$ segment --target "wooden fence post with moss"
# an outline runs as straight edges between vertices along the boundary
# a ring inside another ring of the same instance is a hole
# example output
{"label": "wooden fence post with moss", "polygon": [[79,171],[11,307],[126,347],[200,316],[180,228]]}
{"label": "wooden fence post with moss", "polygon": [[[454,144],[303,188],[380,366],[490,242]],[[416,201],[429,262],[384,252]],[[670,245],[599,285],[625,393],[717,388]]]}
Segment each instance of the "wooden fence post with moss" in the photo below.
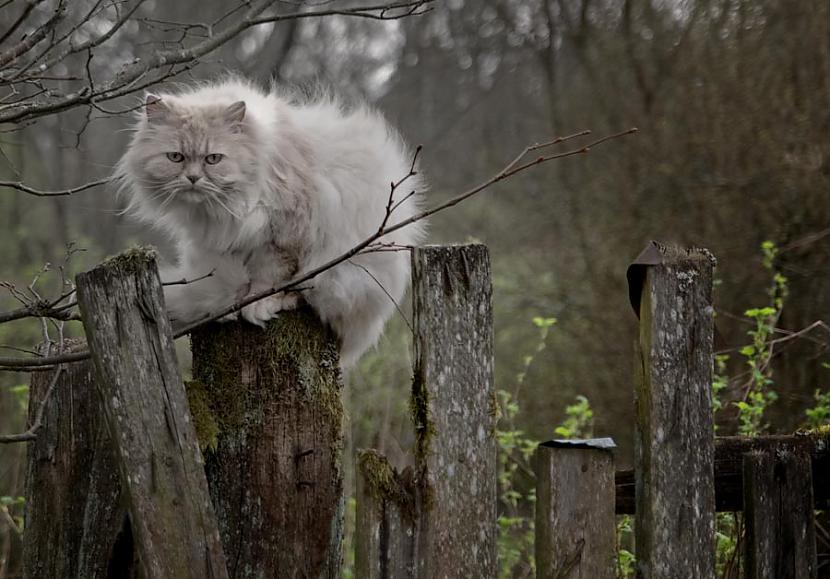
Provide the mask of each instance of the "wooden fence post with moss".
{"label": "wooden fence post with moss", "polygon": [[419,578],[462,577],[497,578],[497,494],[496,399],[493,376],[492,292],[489,253],[483,244],[415,248],[412,261],[415,369],[412,402],[416,433],[416,454],[421,480],[416,533]]}
{"label": "wooden fence post with moss", "polygon": [[536,498],[535,553],[538,579],[554,579],[582,577],[596,579],[614,579],[616,575],[615,499],[613,441],[607,438],[580,441],[556,440],[540,444],[536,451]]}
{"label": "wooden fence post with moss", "polygon": [[[98,394],[95,389],[93,366],[89,360],[67,364],[63,369],[32,373],[29,403],[29,420],[31,425],[46,400],[37,436],[27,447],[25,530],[23,537],[24,576],[32,578],[97,579],[116,576],[126,578],[136,576],[136,561],[129,522],[123,503],[116,459],[106,424],[101,415]],[[86,347],[82,339],[73,339],[47,346],[44,355],[73,351]]]}
{"label": "wooden fence post with moss", "polygon": [[308,307],[282,313],[263,329],[242,321],[209,325],[192,333],[193,381],[186,386],[204,453],[209,486],[227,558],[230,578],[238,579],[252,577],[294,577],[335,578],[340,576],[344,507],[342,461],[343,429],[342,387],[336,338]]}
{"label": "wooden fence post with moss", "polygon": [[635,389],[637,419],[635,439],[636,507],[635,535],[638,577],[653,579],[676,576],[678,568],[687,576],[705,579],[714,578],[714,529],[715,503],[714,480],[714,435],[711,390],[713,371],[713,323],[712,290],[714,259],[708,251],[671,248],[652,242],[629,270],[630,295],[640,318],[639,338],[642,374]]}
{"label": "wooden fence post with moss", "polygon": [[378,453],[364,452],[358,461],[361,480],[358,501],[357,576],[369,578],[428,578],[473,577],[485,579],[497,577],[497,473],[495,432],[496,414],[493,374],[493,339],[489,251],[481,244],[454,246],[428,246],[413,250],[413,309],[415,344],[415,375],[410,402],[416,435],[415,467],[398,475]]}
{"label": "wooden fence post with moss", "polygon": [[224,555],[208,491],[202,460],[175,353],[171,328],[166,312],[154,252],[134,248],[77,277],[78,300],[96,373],[96,384],[112,442],[144,577],[149,579],[170,577],[227,578]]}
{"label": "wooden fence post with moss", "polygon": [[415,544],[416,491],[412,467],[399,474],[383,455],[374,450],[360,450],[358,457],[355,572],[362,579],[411,579],[416,577]]}

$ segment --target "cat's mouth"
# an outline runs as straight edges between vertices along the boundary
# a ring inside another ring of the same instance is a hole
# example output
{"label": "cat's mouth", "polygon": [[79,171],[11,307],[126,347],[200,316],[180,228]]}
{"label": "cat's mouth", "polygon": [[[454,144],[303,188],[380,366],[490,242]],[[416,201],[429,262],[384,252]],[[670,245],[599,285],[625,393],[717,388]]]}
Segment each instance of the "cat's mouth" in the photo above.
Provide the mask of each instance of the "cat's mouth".
{"label": "cat's mouth", "polygon": [[179,200],[189,203],[200,203],[204,201],[204,193],[195,187],[190,188],[182,189],[178,191],[177,196]]}

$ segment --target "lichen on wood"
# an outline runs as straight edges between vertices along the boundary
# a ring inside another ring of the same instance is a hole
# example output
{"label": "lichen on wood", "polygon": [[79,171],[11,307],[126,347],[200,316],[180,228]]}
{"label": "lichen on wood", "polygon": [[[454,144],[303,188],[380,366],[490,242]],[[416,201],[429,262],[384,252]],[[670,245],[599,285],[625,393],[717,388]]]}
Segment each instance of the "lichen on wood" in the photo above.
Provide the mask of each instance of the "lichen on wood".
{"label": "lichen on wood", "polygon": [[496,509],[497,505],[495,425],[493,372],[492,297],[489,256],[486,246],[478,244],[419,247],[413,253],[413,299],[415,370],[410,408],[416,430],[416,537],[417,577],[496,577]]}
{"label": "lichen on wood", "polygon": [[307,306],[296,310],[281,313],[263,329],[245,322],[214,323],[197,330],[191,335],[194,380],[190,388],[191,402],[204,435],[206,470],[224,544],[230,563],[229,571],[231,578],[264,577],[337,577],[340,568],[343,510],[342,480],[343,412],[337,338]]}
{"label": "lichen on wood", "polygon": [[695,577],[708,578],[714,577],[714,432],[711,399],[713,335],[712,283],[714,259],[708,251],[700,249],[687,250],[652,243],[639,300],[640,330],[639,350],[641,375],[635,390],[637,420],[635,441],[637,574],[645,579],[671,576],[679,567]]}
{"label": "lichen on wood", "polygon": [[190,409],[200,447],[203,452],[215,450],[220,432],[220,422],[211,407],[210,400],[201,381],[190,380],[184,382]]}
{"label": "lichen on wood", "polygon": [[135,248],[107,261],[92,270],[77,276],[77,296],[96,373],[95,383],[114,447],[132,529],[146,579],[175,576],[224,579],[227,575],[223,551],[209,496],[201,457],[176,357],[170,323],[163,306],[162,290],[153,250]]}

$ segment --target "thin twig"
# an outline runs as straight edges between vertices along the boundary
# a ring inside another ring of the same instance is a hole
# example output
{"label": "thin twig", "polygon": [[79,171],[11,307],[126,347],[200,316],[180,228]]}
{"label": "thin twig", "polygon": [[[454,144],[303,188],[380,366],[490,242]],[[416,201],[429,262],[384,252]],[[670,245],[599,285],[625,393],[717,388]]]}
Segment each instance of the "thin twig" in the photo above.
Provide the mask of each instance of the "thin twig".
{"label": "thin twig", "polygon": [[22,442],[34,440],[38,431],[42,426],[42,422],[46,407],[57,385],[60,376],[65,369],[62,365],[57,367],[46,392],[37,410],[34,421],[29,428],[23,433],[7,435],[0,435],[0,443],[5,444]]}
{"label": "thin twig", "polygon": [[6,187],[18,190],[34,196],[43,197],[67,196],[76,193],[104,185],[110,182],[109,178],[99,180],[90,182],[76,187],[59,190],[40,190],[27,185],[19,181],[0,181],[0,187]]}
{"label": "thin twig", "polygon": [[[543,156],[531,161],[521,164],[521,156],[515,159],[489,179],[453,197],[446,201],[378,231],[342,254],[312,269],[281,285],[252,294],[220,310],[208,313],[174,332],[175,338],[186,335],[195,329],[240,310],[250,304],[273,295],[293,290],[322,273],[359,254],[374,251],[370,246],[383,237],[405,227],[458,204],[497,183],[542,163],[590,152],[592,148],[604,143],[637,132],[636,127],[628,130],[602,137],[584,146],[560,153]],[[37,359],[29,358],[0,358],[0,365],[8,368],[52,365],[86,359],[91,355],[88,351]],[[529,147],[526,151],[535,150]]]}

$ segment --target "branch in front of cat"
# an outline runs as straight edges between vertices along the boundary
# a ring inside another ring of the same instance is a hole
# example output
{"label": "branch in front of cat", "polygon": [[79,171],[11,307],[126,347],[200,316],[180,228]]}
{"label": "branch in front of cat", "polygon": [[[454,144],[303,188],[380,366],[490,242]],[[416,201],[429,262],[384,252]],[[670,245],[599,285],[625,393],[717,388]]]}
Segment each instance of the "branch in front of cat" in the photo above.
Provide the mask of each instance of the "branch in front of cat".
{"label": "branch in front of cat", "polygon": [[[561,152],[542,155],[528,161],[524,160],[529,153],[551,147],[590,134],[586,131],[529,146],[519,155],[489,179],[429,209],[420,212],[409,218],[388,226],[373,234],[344,253],[280,286],[253,294],[226,307],[203,316],[197,320],[180,328],[173,333],[176,338],[186,335],[197,328],[239,311],[248,305],[276,294],[294,291],[313,278],[361,253],[396,250],[402,249],[392,244],[385,244],[379,241],[382,237],[458,204],[504,180],[538,165],[558,159],[590,153],[592,149],[607,142],[635,133],[637,129],[634,128],[602,137],[582,146]],[[91,354],[87,351],[47,357],[0,358],[0,368],[19,371],[36,367],[49,366],[87,359]]]}
{"label": "branch in front of cat", "polygon": [[401,309],[398,303],[376,276],[372,274],[370,270],[361,264],[353,262],[352,260],[347,260],[347,263],[361,270],[374,281],[374,282],[388,298],[394,306],[397,312],[412,334],[414,334],[413,328],[407,317]]}
{"label": "branch in front of cat", "polygon": [[180,337],[205,324],[219,319],[241,309],[250,304],[273,295],[290,290],[345,261],[361,253],[376,251],[369,248],[382,237],[455,205],[489,188],[499,182],[540,164],[557,159],[589,153],[593,148],[602,144],[637,132],[636,127],[602,137],[583,146],[559,153],[554,153],[540,156],[533,160],[522,163],[523,159],[531,152],[566,142],[590,134],[589,130],[526,147],[523,152],[491,178],[431,208],[418,213],[393,225],[385,227],[341,255],[279,287],[259,292],[217,312],[208,314],[175,332],[174,337]]}
{"label": "branch in front of cat", "polygon": [[202,280],[213,276],[215,272],[215,269],[213,269],[205,274],[201,276],[194,278],[189,279],[183,278],[174,281],[162,282],[162,286],[188,285]]}
{"label": "branch in front of cat", "polygon": [[417,175],[416,164],[419,156],[422,149],[422,145],[418,145],[415,150],[411,164],[408,173],[398,180],[390,183],[390,191],[387,204],[385,210],[385,214],[378,229],[378,233],[382,233],[386,227],[389,219],[396,208],[403,202],[415,194],[415,189],[395,203],[394,195],[403,183]]}

